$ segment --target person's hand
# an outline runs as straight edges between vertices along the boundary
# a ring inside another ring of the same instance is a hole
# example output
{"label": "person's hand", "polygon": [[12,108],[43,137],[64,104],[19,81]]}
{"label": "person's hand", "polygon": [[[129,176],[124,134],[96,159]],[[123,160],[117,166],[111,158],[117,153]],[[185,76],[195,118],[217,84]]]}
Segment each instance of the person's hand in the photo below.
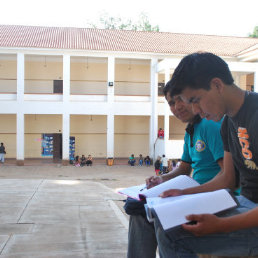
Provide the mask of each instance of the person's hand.
{"label": "person's hand", "polygon": [[164,198],[172,196],[178,196],[183,195],[183,191],[179,189],[170,189],[165,191],[159,195],[160,197]]}
{"label": "person's hand", "polygon": [[159,176],[151,176],[151,177],[146,179],[147,190],[148,189],[149,189],[163,182],[162,178]]}
{"label": "person's hand", "polygon": [[190,215],[186,216],[186,219],[195,223],[191,224],[183,224],[182,226],[185,230],[189,231],[195,235],[197,236],[201,236],[214,233],[222,232],[223,225],[222,224],[223,219],[211,214],[201,214],[197,215],[193,214],[194,215]]}

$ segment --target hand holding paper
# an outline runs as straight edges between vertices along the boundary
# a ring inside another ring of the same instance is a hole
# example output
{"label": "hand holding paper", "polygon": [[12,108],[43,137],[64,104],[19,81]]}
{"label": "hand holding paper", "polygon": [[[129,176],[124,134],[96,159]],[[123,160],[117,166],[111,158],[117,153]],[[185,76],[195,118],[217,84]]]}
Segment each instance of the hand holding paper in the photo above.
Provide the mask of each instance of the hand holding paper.
{"label": "hand holding paper", "polygon": [[171,190],[167,190],[160,194],[160,197],[164,198],[168,197],[179,196],[183,194],[183,191],[180,189],[169,189]]}
{"label": "hand holding paper", "polygon": [[195,215],[197,214],[194,214],[186,216],[186,219],[190,221],[196,221],[197,223],[192,225],[188,224],[183,224],[182,227],[186,230],[190,231],[192,233],[197,236],[201,236],[214,233],[222,232],[221,227],[221,223],[223,219],[211,214],[203,214]]}

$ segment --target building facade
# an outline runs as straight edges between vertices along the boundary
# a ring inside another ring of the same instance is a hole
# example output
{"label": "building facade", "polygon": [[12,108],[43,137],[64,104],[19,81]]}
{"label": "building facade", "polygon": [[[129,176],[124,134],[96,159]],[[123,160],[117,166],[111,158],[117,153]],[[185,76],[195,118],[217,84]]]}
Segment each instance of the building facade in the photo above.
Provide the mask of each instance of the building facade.
{"label": "building facade", "polygon": [[[1,25],[0,30],[0,141],[5,143],[7,151],[7,158],[16,158],[18,165],[23,165],[26,158],[61,158],[63,163],[67,165],[72,152],[76,155],[90,154],[95,157],[108,158],[129,157],[133,152],[136,157],[140,154],[154,158],[158,151],[172,158],[180,158],[185,126],[171,114],[161,92],[162,86],[170,79],[176,66],[185,55],[198,51],[209,51],[222,57],[229,65],[237,85],[244,89],[258,91],[258,39],[169,33],[120,31],[89,29],[13,26]],[[165,128],[164,141],[157,143],[158,128]]]}

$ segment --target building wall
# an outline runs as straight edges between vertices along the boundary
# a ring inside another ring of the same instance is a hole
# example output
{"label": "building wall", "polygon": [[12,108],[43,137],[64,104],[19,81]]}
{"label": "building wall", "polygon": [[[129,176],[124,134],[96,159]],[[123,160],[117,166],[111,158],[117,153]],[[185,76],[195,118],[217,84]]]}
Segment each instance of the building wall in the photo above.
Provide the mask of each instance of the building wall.
{"label": "building wall", "polygon": [[0,124],[1,122],[0,131],[0,142],[3,142],[6,148],[6,153],[7,151],[6,158],[15,158],[16,156],[16,115],[13,114],[9,115],[2,115],[1,113],[0,118]]}
{"label": "building wall", "polygon": [[107,62],[105,63],[92,63],[88,62],[87,64],[79,62],[78,63],[72,62],[71,63],[71,94],[107,94]]}
{"label": "building wall", "polygon": [[15,93],[17,92],[16,88],[17,82],[17,63],[16,61],[12,61],[0,60],[0,92],[11,93]]}
{"label": "building wall", "polygon": [[106,157],[107,140],[106,138],[107,124],[106,126],[107,120],[106,116],[100,116],[78,115],[71,115],[70,120],[70,135],[75,137],[75,154],[81,156],[82,154],[86,155],[90,154],[94,157]]}
{"label": "building wall", "polygon": [[[184,138],[186,123],[181,122],[181,121],[174,116],[170,116],[169,119],[169,140],[183,140]],[[164,129],[164,116],[158,116],[158,128],[160,128]]]}
{"label": "building wall", "polygon": [[62,62],[50,62],[44,63],[46,62],[25,61],[25,93],[53,93],[53,80],[61,80],[63,75],[63,66]]}
{"label": "building wall", "polygon": [[25,158],[42,158],[41,153],[42,141],[41,143],[42,134],[50,133],[61,133],[62,131],[62,116],[60,115],[40,115],[36,114],[38,115],[25,115],[24,119],[25,137],[24,142],[25,140]]}
{"label": "building wall", "polygon": [[145,116],[115,116],[115,132],[114,149],[115,157],[128,157],[132,154],[138,155],[141,154],[145,156],[149,154],[149,117]]}
{"label": "building wall", "polygon": [[[107,94],[107,72],[108,66],[107,62],[99,62],[97,61],[85,63],[80,60],[79,62],[71,62],[71,75],[70,73],[71,94]],[[39,61],[31,60],[25,56],[25,93],[53,93],[53,80],[63,80],[63,62],[55,61],[45,61],[44,56],[38,57]],[[115,63],[115,95],[150,95],[150,68],[149,64],[138,64],[131,63],[129,68],[127,63]],[[1,60],[0,73],[0,92],[16,92],[17,61],[13,61]],[[61,59],[61,56],[56,58]]]}
{"label": "building wall", "polygon": [[128,63],[130,64],[116,64],[115,67],[115,95],[150,95],[150,67],[149,65]]}

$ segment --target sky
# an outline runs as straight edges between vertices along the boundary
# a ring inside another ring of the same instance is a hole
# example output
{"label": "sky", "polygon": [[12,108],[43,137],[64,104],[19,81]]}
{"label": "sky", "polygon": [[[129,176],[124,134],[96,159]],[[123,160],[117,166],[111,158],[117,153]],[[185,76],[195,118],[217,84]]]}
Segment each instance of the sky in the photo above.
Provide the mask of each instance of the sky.
{"label": "sky", "polygon": [[46,26],[75,27],[89,27],[89,24],[98,24],[100,17],[105,13],[112,17],[119,17],[126,20],[130,19],[137,22],[141,13],[146,13],[152,26],[159,25],[160,31],[167,32],[234,36],[246,37],[253,32],[255,26],[258,26],[258,0],[154,0],[74,0],[0,0],[1,15],[0,16],[0,24],[19,25]]}

